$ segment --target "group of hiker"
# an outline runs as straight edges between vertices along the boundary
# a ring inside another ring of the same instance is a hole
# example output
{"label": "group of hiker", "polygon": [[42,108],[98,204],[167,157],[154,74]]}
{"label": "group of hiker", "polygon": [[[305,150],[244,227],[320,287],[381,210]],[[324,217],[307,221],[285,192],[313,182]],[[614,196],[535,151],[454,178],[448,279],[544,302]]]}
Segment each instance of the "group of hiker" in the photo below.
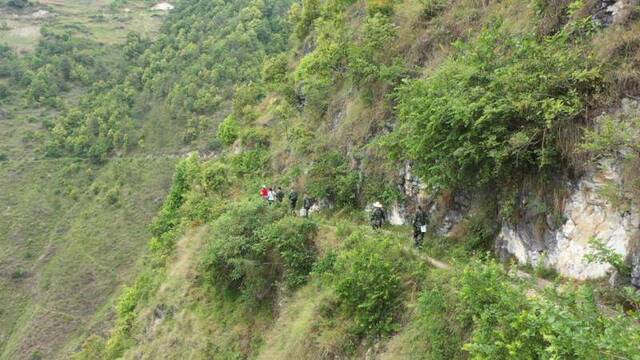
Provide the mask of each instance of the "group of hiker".
{"label": "group of hiker", "polygon": [[[428,225],[428,218],[421,206],[418,206],[415,212],[412,223],[413,231],[413,239],[416,247],[421,247]],[[275,191],[273,187],[268,187],[263,184],[259,192],[261,197],[271,205],[275,203],[282,203],[285,197],[285,193],[279,185]],[[373,205],[370,218],[370,222],[373,229],[377,230],[381,228],[387,220],[383,205],[377,200]],[[302,216],[308,217],[310,210],[315,202],[313,198],[305,194],[303,198]],[[298,193],[295,189],[291,189],[288,195],[289,205],[290,209],[295,212],[297,208],[298,200]]]}
{"label": "group of hiker", "polygon": [[[272,187],[268,187],[263,184],[259,192],[260,196],[271,205],[276,202],[281,203],[283,202],[285,197],[285,193],[279,185],[275,191]],[[297,208],[298,200],[298,193],[295,189],[291,189],[288,195],[289,205],[291,210],[295,212]],[[305,194],[303,198],[303,216],[307,217],[311,208],[315,202],[313,198]]]}
{"label": "group of hiker", "polygon": [[[421,247],[428,225],[428,218],[421,206],[418,206],[414,215],[412,223],[413,231],[413,239],[416,247]],[[374,202],[371,213],[370,222],[373,229],[376,230],[381,228],[385,221],[387,221],[387,217],[383,205],[379,202]]]}

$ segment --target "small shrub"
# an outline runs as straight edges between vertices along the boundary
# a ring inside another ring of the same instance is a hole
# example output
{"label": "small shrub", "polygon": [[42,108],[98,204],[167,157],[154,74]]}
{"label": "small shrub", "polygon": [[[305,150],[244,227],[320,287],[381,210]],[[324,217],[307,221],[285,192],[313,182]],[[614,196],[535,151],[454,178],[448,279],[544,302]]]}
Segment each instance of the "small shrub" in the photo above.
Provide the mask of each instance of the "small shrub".
{"label": "small shrub", "polygon": [[394,0],[367,0],[367,10],[369,15],[372,16],[377,14],[381,14],[387,16],[393,15],[394,9]]}
{"label": "small shrub", "polygon": [[260,235],[262,243],[271,248],[276,252],[282,263],[283,280],[289,289],[294,289],[306,283],[308,274],[311,272],[317,256],[317,252],[313,240],[317,231],[317,225],[309,220],[291,217],[287,217],[263,229]]}
{"label": "small shrub", "polygon": [[417,320],[415,326],[415,334],[412,343],[416,342],[421,346],[425,346],[423,359],[454,359],[463,358],[462,344],[468,330],[457,318],[458,309],[455,289],[451,282],[450,274],[445,274],[438,271],[432,271],[428,275],[425,287],[420,294],[418,301]]}
{"label": "small shrub", "polygon": [[610,116],[603,116],[597,120],[594,127],[585,130],[583,141],[580,148],[591,155],[595,159],[610,156],[616,156],[625,150],[630,149],[636,154],[640,153],[640,117],[625,117],[617,118]]}
{"label": "small shrub", "polygon": [[438,16],[447,8],[447,1],[441,0],[421,0],[421,4],[423,5],[423,12],[422,12],[424,20],[429,20]]}
{"label": "small shrub", "polygon": [[333,251],[330,251],[323,256],[320,260],[315,263],[312,271],[313,273],[321,276],[324,274],[333,272],[337,258],[337,254]]}
{"label": "small shrub", "polygon": [[270,206],[260,199],[235,204],[212,223],[212,236],[203,261],[203,268],[211,284],[220,290],[239,295],[247,301],[258,302],[273,298],[275,294],[276,282],[282,280],[292,288],[303,284],[315,260],[312,238],[315,233],[315,225],[301,219],[286,219],[279,221],[284,216],[285,208]]}
{"label": "small shrub", "polygon": [[255,149],[251,150],[248,150],[232,157],[230,163],[232,172],[238,176],[251,175],[260,175],[267,169],[270,164],[270,153],[263,149]]}
{"label": "small shrub", "polygon": [[254,148],[265,148],[269,147],[270,143],[270,136],[267,130],[263,128],[248,127],[244,129],[240,132],[240,137],[243,147],[251,149]]}
{"label": "small shrub", "polygon": [[304,0],[302,3],[302,10],[298,7],[292,7],[292,17],[298,21],[295,25],[294,33],[297,39],[304,40],[313,28],[313,23],[320,15],[321,11],[320,0]]}
{"label": "small shrub", "polygon": [[218,127],[217,136],[221,143],[227,146],[233,144],[239,135],[240,127],[236,119],[232,116],[228,116],[222,121]]}
{"label": "small shrub", "polygon": [[288,71],[287,67],[288,63],[286,54],[282,54],[265,60],[263,64],[262,71],[262,78],[264,82],[270,86],[272,90],[280,90],[287,80],[287,75]]}
{"label": "small shrub", "polygon": [[27,277],[28,273],[26,270],[18,269],[11,273],[11,279],[16,280],[21,280]]}
{"label": "small shrub", "polygon": [[396,182],[384,176],[377,176],[372,174],[365,178],[362,185],[363,186],[362,195],[365,202],[368,203],[375,201],[380,201],[387,206],[390,206],[395,203],[402,200],[404,196],[403,192],[400,191]]}
{"label": "small shrub", "polygon": [[2,100],[6,98],[10,95],[10,91],[8,86],[6,84],[2,83],[0,83],[0,100]]}
{"label": "small shrub", "polygon": [[604,315],[600,310],[592,290],[588,287],[583,286],[574,291],[556,292],[552,290],[533,296],[526,296],[526,288],[520,286],[507,275],[502,266],[494,262],[482,263],[476,260],[465,268],[461,274],[457,276],[459,319],[473,330],[464,348],[472,359],[494,359],[513,358],[534,359],[545,358],[568,359],[621,358],[633,358],[636,350],[632,344],[640,338],[639,332],[640,326],[636,323],[637,315],[615,317]]}
{"label": "small shrub", "polygon": [[204,193],[211,193],[215,192],[220,193],[224,192],[231,182],[229,166],[220,162],[216,161],[214,162],[210,162],[205,164],[202,169],[202,182]]}
{"label": "small shrub", "polygon": [[591,252],[584,257],[589,262],[604,264],[610,264],[621,275],[625,277],[629,276],[631,273],[631,268],[625,261],[624,257],[619,253],[605,245],[602,241],[595,237],[592,237],[589,242]]}
{"label": "small shrub", "polygon": [[219,216],[226,208],[226,202],[221,198],[224,194],[216,194],[219,196],[209,195],[201,191],[189,191],[185,197],[184,202],[180,210],[180,217],[185,220],[190,221],[195,224],[201,223],[205,223]]}
{"label": "small shrub", "polygon": [[402,308],[402,299],[403,289],[401,273],[403,264],[399,257],[399,248],[389,238],[362,238],[362,234],[354,233],[348,241],[354,245],[352,249],[339,254],[336,260],[333,281],[340,306],[343,313],[354,320],[354,334],[358,336],[368,336],[387,335],[396,330],[399,313]]}
{"label": "small shrub", "polygon": [[114,205],[118,202],[120,195],[120,189],[117,187],[113,187],[106,192],[105,197],[106,202],[110,205]]}
{"label": "small shrub", "polygon": [[168,231],[174,229],[179,223],[179,210],[189,189],[193,186],[195,179],[199,179],[201,170],[199,161],[196,155],[194,155],[177,163],[173,179],[173,183],[168,195],[164,202],[162,207],[158,214],[154,219],[150,227],[152,234],[157,237]]}
{"label": "small shrub", "polygon": [[311,196],[320,199],[325,198],[339,206],[345,208],[357,206],[358,194],[358,186],[359,178],[357,172],[350,169],[344,156],[336,151],[331,151],[321,155],[314,163],[308,173],[307,190]]}
{"label": "small shrub", "polygon": [[496,235],[498,231],[498,227],[496,222],[488,216],[481,214],[479,215],[471,216],[467,225],[467,232],[465,242],[465,248],[469,251],[489,251],[491,248]]}

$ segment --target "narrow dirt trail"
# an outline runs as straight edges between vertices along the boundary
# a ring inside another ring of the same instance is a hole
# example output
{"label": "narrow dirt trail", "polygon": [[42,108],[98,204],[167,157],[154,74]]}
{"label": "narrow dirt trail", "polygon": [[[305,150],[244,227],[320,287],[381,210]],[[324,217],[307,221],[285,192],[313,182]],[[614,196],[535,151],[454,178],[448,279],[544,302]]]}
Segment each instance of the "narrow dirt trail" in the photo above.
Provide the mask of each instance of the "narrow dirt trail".
{"label": "narrow dirt trail", "polygon": [[[535,294],[544,291],[545,289],[555,287],[556,283],[536,276],[521,270],[516,270],[515,274],[518,278],[535,282],[535,289],[531,289],[531,294]],[[438,269],[449,271],[454,270],[453,266],[444,261],[432,257],[418,250],[411,246],[404,246],[405,250],[411,252],[415,252],[418,257]],[[613,308],[598,301],[598,306],[604,315],[610,317],[614,317],[620,315],[620,312]],[[400,233],[384,229],[380,231],[388,235],[395,236],[404,235]],[[335,231],[336,226],[325,221],[319,224],[324,227],[331,228]],[[562,287],[558,291],[563,292]],[[410,234],[405,235],[409,238]]]}

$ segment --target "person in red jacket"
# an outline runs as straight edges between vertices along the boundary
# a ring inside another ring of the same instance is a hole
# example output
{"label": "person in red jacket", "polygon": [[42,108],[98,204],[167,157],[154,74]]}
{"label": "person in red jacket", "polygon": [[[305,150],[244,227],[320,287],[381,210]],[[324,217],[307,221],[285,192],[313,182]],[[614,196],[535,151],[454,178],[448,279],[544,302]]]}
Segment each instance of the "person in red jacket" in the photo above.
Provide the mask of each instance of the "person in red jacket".
{"label": "person in red jacket", "polygon": [[259,193],[262,198],[266,200],[267,200],[269,192],[269,191],[266,186],[267,185],[262,185],[262,188],[261,188]]}

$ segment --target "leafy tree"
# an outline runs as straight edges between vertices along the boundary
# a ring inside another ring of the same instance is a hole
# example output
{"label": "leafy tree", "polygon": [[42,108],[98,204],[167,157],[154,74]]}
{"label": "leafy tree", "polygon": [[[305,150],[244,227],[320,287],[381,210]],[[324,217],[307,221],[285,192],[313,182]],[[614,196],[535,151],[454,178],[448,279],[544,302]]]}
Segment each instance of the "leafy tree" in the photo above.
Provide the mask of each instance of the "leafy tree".
{"label": "leafy tree", "polygon": [[397,96],[400,127],[391,141],[398,153],[415,161],[417,172],[432,186],[438,188],[460,185],[477,184],[508,178],[513,174],[550,169],[562,162],[563,158],[557,143],[560,129],[580,117],[585,108],[587,96],[597,90],[600,79],[599,68],[575,45],[570,48],[568,34],[562,33],[539,41],[534,35],[514,36],[506,34],[497,27],[484,31],[476,42],[464,45],[458,44],[458,52],[427,79],[411,81],[399,89]]}
{"label": "leafy tree", "polygon": [[302,8],[298,17],[296,13],[293,18],[296,20],[296,24],[294,32],[295,36],[300,40],[304,40],[312,29],[313,22],[320,16],[320,0],[302,0]]}

